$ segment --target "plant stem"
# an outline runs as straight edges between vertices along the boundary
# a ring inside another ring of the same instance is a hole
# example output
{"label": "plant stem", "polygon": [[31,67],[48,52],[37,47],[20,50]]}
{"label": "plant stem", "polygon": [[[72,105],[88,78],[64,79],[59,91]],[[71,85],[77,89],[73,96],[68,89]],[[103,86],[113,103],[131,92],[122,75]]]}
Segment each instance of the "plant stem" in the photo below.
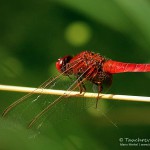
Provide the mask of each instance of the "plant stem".
{"label": "plant stem", "polygon": [[[93,98],[97,98],[98,94],[96,93],[91,93],[87,92],[83,93],[80,94],[79,92],[75,91],[67,91],[59,90],[45,89],[39,88],[23,87],[18,86],[4,85],[0,85],[0,90],[5,91],[19,92],[30,93],[42,94],[59,95],[64,95],[68,97],[80,97]],[[99,94],[100,98],[103,99],[121,100],[128,101],[147,102],[150,102],[150,97],[140,96],[123,95],[107,94]]]}

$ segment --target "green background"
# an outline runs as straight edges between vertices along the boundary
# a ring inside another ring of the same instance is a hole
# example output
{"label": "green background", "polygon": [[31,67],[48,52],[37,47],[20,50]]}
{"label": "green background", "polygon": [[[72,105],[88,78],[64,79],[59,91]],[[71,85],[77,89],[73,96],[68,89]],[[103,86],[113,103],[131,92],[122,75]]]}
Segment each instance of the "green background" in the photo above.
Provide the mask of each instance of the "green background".
{"label": "green background", "polygon": [[[0,78],[1,84],[21,86],[37,87],[43,82],[50,77],[54,77],[58,74],[55,68],[55,63],[59,57],[67,55],[75,55],[81,51],[88,50],[95,52],[112,59],[125,62],[144,63],[150,62],[150,21],[149,17],[150,13],[150,2],[147,0],[93,0],[44,0],[40,1],[30,0],[22,1],[24,0],[7,1],[1,0],[0,5]],[[81,101],[87,101],[81,98],[74,99],[75,102],[64,107],[64,105],[58,105],[52,115],[52,119],[47,119],[47,125],[43,125],[40,129],[34,130],[27,130],[26,125],[31,115],[33,118],[34,110],[38,111],[43,102],[38,102],[29,109],[24,110],[24,108],[28,108],[29,103],[24,104],[14,111],[9,118],[0,120],[0,150],[19,149],[79,149],[122,149],[119,139],[122,138],[124,139],[123,143],[126,143],[125,138],[135,139],[140,138],[150,138],[150,120],[149,116],[150,112],[150,107],[149,103],[117,101],[108,100],[110,101],[101,100],[98,109],[94,109],[90,110],[86,109],[81,110]],[[145,96],[150,96],[150,73],[125,73],[123,74],[114,75],[112,86],[108,93]],[[0,111],[2,112],[9,104],[25,94],[20,93],[6,92],[0,91]],[[18,115],[24,111],[25,116],[19,124],[17,119],[11,119]],[[58,89],[65,89],[63,81],[59,81]],[[55,100],[55,97],[47,96],[45,101],[49,99]],[[68,80],[65,84],[69,86],[72,82]],[[74,106],[75,103],[79,106]],[[132,147],[126,146],[130,149]]]}

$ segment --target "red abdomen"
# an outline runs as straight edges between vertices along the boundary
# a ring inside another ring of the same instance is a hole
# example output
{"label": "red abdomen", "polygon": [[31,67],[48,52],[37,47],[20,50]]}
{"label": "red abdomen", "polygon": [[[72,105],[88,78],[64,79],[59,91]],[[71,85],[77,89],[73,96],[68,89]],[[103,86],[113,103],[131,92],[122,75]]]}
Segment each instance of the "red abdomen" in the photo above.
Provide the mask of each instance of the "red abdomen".
{"label": "red abdomen", "polygon": [[106,61],[103,65],[103,71],[106,72],[113,74],[116,73],[131,72],[150,72],[150,64],[143,64],[127,63],[119,62],[111,60]]}

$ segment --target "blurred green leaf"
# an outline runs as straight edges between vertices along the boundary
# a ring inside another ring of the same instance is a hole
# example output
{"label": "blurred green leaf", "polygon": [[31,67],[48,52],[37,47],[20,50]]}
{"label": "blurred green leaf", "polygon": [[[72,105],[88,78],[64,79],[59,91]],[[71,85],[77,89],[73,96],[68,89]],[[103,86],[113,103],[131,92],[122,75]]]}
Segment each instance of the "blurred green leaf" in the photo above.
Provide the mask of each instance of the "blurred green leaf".
{"label": "blurred green leaf", "polygon": [[[132,22],[133,23],[135,32],[133,32],[133,35],[136,40],[140,43],[144,45],[144,43],[146,48],[147,46],[147,49],[150,45],[150,19],[148,19],[150,14],[150,5],[149,1],[145,0],[136,0],[136,3],[135,1],[127,0],[115,0],[116,2],[121,8],[128,17]],[[139,33],[138,35],[136,34]]]}
{"label": "blurred green leaf", "polygon": [[149,18],[150,10],[150,5],[148,1],[144,0],[131,1],[129,0],[113,0],[115,1],[109,0],[95,0],[97,1],[86,0],[78,1],[80,0],[73,1],[67,0],[63,0],[65,1],[58,1],[69,7],[70,7],[83,14],[88,18],[94,19],[98,22],[107,26],[115,30],[122,32],[122,33],[132,37],[137,43],[138,44],[146,48],[148,48],[150,45],[149,46],[150,40],[150,22]]}
{"label": "blurred green leaf", "polygon": [[109,0],[97,0],[93,1],[89,0],[78,0],[74,1],[66,0],[62,0],[64,1],[59,1],[59,2],[72,8],[76,10],[81,13],[83,13],[89,18],[94,19],[99,22],[100,22],[105,25],[109,26],[109,27],[119,31],[128,31],[128,29],[130,26],[128,18],[126,16],[118,6],[113,1]]}

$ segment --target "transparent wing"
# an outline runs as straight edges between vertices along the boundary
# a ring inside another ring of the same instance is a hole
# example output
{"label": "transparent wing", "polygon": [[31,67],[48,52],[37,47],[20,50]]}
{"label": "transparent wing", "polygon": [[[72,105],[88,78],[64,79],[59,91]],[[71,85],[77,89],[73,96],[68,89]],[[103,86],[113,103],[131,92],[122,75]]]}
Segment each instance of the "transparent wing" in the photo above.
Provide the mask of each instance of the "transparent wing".
{"label": "transparent wing", "polygon": [[[80,118],[84,113],[87,108],[92,106],[93,104],[95,107],[95,99],[91,100],[92,99],[67,97],[63,96],[61,98],[59,96],[49,95],[35,94],[34,91],[33,92],[26,95],[22,98],[21,97],[21,102],[16,103],[15,107],[12,107],[8,113],[7,111],[7,117],[8,117],[14,122],[18,122],[26,126],[27,126],[32,119],[40,112],[43,110],[57,99],[60,98],[60,103],[54,105],[37,121],[36,121],[35,125],[37,128],[41,126],[45,123],[45,125],[48,119],[51,123],[61,122],[75,117],[79,117]],[[65,76],[62,75],[53,79],[50,79],[43,83],[39,88],[46,88],[63,90],[67,90],[76,86],[77,80],[74,76],[69,78]],[[78,90],[78,86],[77,89],[75,90]]]}
{"label": "transparent wing", "polygon": [[[30,127],[35,124],[36,127],[38,128],[43,125],[43,123],[47,121],[48,120],[50,120],[50,123],[54,123],[59,121],[70,119],[76,117],[82,116],[87,108],[96,106],[96,99],[79,98],[75,97],[74,98],[70,97],[66,97],[65,95],[60,96],[48,95],[42,95],[42,91],[41,89],[41,94],[35,94],[34,91],[28,94],[16,101],[12,104],[3,112],[3,116],[9,116],[13,121],[20,122],[25,125]],[[83,78],[82,82],[81,79],[86,72],[85,72],[79,76],[77,80],[74,76],[68,77],[64,76],[63,73],[52,79],[49,79],[40,86],[38,87],[43,89],[46,88],[64,90],[68,91],[73,90],[78,90],[78,86],[77,86],[79,79],[81,84],[87,79]],[[92,70],[91,68],[87,68],[88,75],[89,77],[91,73],[92,75]],[[87,86],[88,87],[86,84],[87,92],[88,90]]]}

